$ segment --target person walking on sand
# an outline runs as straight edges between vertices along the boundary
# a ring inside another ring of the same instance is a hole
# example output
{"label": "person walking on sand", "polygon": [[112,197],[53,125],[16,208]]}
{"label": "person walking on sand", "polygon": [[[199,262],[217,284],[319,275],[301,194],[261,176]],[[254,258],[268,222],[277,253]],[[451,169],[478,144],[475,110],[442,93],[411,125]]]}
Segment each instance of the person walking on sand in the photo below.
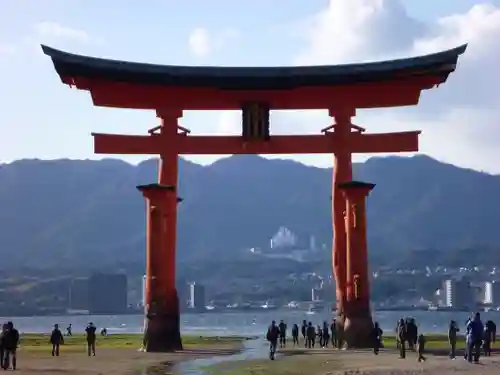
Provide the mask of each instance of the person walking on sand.
{"label": "person walking on sand", "polygon": [[297,345],[298,347],[299,343],[299,328],[297,324],[294,324],[292,328],[292,332],[293,346]]}
{"label": "person walking on sand", "polygon": [[468,362],[478,363],[481,353],[481,346],[483,337],[484,327],[482,322],[480,318],[480,313],[477,312],[474,317],[473,320],[468,323],[467,328],[468,335],[467,336],[467,358]]}
{"label": "person walking on sand", "polygon": [[279,340],[280,348],[285,348],[286,346],[286,338],[287,324],[282,320],[281,320],[278,326],[279,328]]}
{"label": "person walking on sand", "polygon": [[306,331],[307,337],[307,343],[306,347],[310,349],[315,347],[316,334],[314,326],[313,327],[312,322],[308,322],[307,329],[307,333]]}
{"label": "person walking on sand", "polygon": [[337,327],[336,320],[334,317],[330,326],[331,334],[331,343],[333,348],[337,348],[338,347],[337,333]]}
{"label": "person walking on sand", "polygon": [[465,325],[465,336],[464,334],[465,341],[464,360],[467,360],[468,358],[468,348],[469,332],[470,328],[469,324],[473,318],[469,317],[466,322]]}
{"label": "person walking on sand", "polygon": [[3,366],[5,355],[5,343],[7,331],[8,328],[6,323],[5,323],[3,324],[2,325],[2,329],[0,333],[0,366],[4,367]]}
{"label": "person walking on sand", "polygon": [[406,357],[406,326],[403,318],[401,318],[397,329],[397,339],[399,342],[399,354],[400,354],[399,358],[401,359],[405,359]]}
{"label": "person walking on sand", "polygon": [[280,332],[279,327],[277,326],[275,321],[273,320],[271,324],[268,328],[266,335],[266,340],[270,343],[269,352],[269,356],[271,360],[274,360],[279,338]]}
{"label": "person walking on sand", "polygon": [[94,357],[96,354],[96,328],[91,321],[86,328],[85,331],[86,332],[87,350],[88,356],[91,356],[91,352]]}
{"label": "person walking on sand", "polygon": [[422,362],[426,360],[425,356],[424,358],[425,345],[426,341],[424,336],[425,335],[421,334],[417,337],[417,358],[418,362]]}
{"label": "person walking on sand", "polygon": [[325,320],[323,323],[322,335],[323,339],[323,343],[322,347],[328,347],[329,342],[330,340],[329,327],[327,322]]}
{"label": "person walking on sand", "polygon": [[55,324],[50,337],[50,342],[52,346],[52,356],[59,356],[59,353],[60,345],[64,343],[64,339],[62,333],[59,328],[59,324]]}
{"label": "person walking on sand", "polygon": [[4,337],[5,349],[3,366],[2,366],[4,370],[7,370],[12,363],[12,369],[16,371],[17,363],[17,358],[16,354],[19,343],[19,333],[17,329],[16,329],[10,320],[7,324],[7,328],[6,333]]}
{"label": "person walking on sand", "polygon": [[381,328],[380,327],[378,322],[375,322],[373,328],[372,332],[373,344],[373,351],[375,355],[379,355],[379,351],[382,345],[382,338],[383,332]]}
{"label": "person walking on sand", "polygon": [[308,341],[307,336],[307,332],[308,326],[306,320],[303,320],[301,328],[301,333],[303,337],[304,343],[304,347],[307,347]]}
{"label": "person walking on sand", "polygon": [[448,338],[450,346],[450,358],[455,361],[456,356],[456,352],[457,334],[460,330],[458,327],[457,323],[453,320],[451,320],[450,323],[448,333]]}

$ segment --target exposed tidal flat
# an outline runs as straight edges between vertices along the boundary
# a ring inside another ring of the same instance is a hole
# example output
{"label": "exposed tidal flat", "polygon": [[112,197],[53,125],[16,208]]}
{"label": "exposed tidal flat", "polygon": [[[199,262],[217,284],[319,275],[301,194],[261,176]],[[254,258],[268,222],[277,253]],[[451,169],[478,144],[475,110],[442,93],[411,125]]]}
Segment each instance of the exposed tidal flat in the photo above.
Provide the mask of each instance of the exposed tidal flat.
{"label": "exposed tidal flat", "polygon": [[[453,363],[447,358],[448,350],[447,336],[443,334],[427,334],[427,354],[428,361],[424,364],[418,363],[414,352],[408,351],[406,360],[399,360],[397,355],[395,335],[385,335],[384,340],[384,348],[377,357],[369,350],[343,351],[331,348],[304,349],[302,339],[299,346],[294,347],[288,342],[287,348],[279,349],[276,361],[269,361],[267,357],[268,343],[262,338],[235,336],[202,336],[182,335],[184,350],[174,353],[145,353],[138,350],[142,344],[142,334],[112,334],[108,336],[98,336],[96,358],[86,356],[86,342],[84,334],[77,334],[66,338],[59,357],[52,357],[48,333],[42,334],[24,333],[21,337],[21,343],[18,356],[19,360],[19,370],[27,374],[74,374],[78,375],[103,374],[140,374],[151,375],[174,374],[208,375],[213,374],[231,375],[242,374],[265,375],[269,374],[286,375],[315,374],[319,375],[334,374],[397,374],[406,375],[427,373],[445,375],[455,373],[458,369],[463,375],[478,374],[465,366],[473,366],[460,359]],[[499,370],[490,356],[484,360],[481,374],[492,374]],[[463,354],[463,337],[459,337],[459,355]]]}
{"label": "exposed tidal flat", "polygon": [[[271,320],[284,320],[290,325],[306,320],[317,324],[332,319],[329,313],[307,314],[301,311],[276,310],[267,312],[235,313],[181,314],[184,351],[175,353],[144,353],[138,350],[142,344],[142,329],[144,317],[140,315],[88,316],[2,317],[1,321],[12,320],[21,333],[21,345],[19,353],[19,370],[26,374],[71,374],[75,375],[112,374],[143,374],[147,375],[178,374],[202,375],[213,374],[260,374],[294,375],[303,374],[420,374],[424,373],[446,375],[459,371],[463,374],[479,374],[467,368],[468,363],[462,360],[452,361],[446,358],[448,346],[445,334],[450,319],[456,320],[462,328],[469,314],[462,312],[436,312],[414,311],[378,312],[373,315],[385,332],[384,337],[385,348],[378,357],[367,351],[340,351],[332,349],[317,349],[289,348],[278,351],[277,361],[267,360],[268,346],[263,337]],[[425,364],[416,363],[415,353],[408,353],[408,360],[398,360],[395,347],[394,330],[397,319],[410,315],[415,318],[420,331],[426,333],[429,348],[433,353]],[[48,334],[57,322],[64,333],[67,325],[72,324],[74,337],[65,337],[60,357],[52,358]],[[98,336],[96,357],[87,357],[83,332],[86,325],[91,321],[100,329],[107,328],[109,337]],[[493,374],[491,367],[500,374],[500,362],[496,356],[484,359],[486,365],[480,369],[485,374]],[[491,319],[498,322],[500,317],[498,312],[481,313],[484,320]],[[246,340],[251,337],[258,339]],[[463,338],[458,341],[463,344]]]}
{"label": "exposed tidal flat", "polygon": [[106,336],[98,336],[96,346],[96,356],[88,357],[86,349],[86,339],[84,334],[77,334],[64,337],[64,342],[60,347],[60,354],[57,358],[51,355],[52,347],[49,342],[50,334],[23,333],[21,337],[20,345],[18,351],[18,370],[25,374],[75,374],[79,375],[100,374],[169,374],[181,363],[204,358],[231,356],[241,352],[244,347],[244,342],[251,338],[243,337],[213,337],[184,335],[182,338],[184,350],[173,353],[145,353],[140,350],[142,343],[142,334],[113,334]]}
{"label": "exposed tidal flat", "polygon": [[[229,336],[225,337],[183,336],[184,350],[174,353],[144,353],[138,350],[142,343],[142,334],[114,334],[107,336],[99,336],[97,340],[97,353],[95,358],[86,356],[86,342],[84,334],[78,334],[65,338],[64,344],[60,347],[60,357],[52,357],[48,334],[24,333],[22,337],[18,355],[19,361],[19,368],[23,373],[70,374],[146,374],[151,375],[174,374],[265,374],[269,373],[298,374],[311,372],[290,372],[290,367],[303,369],[308,362],[301,361],[297,362],[297,358],[312,358],[315,364],[321,363],[321,356],[326,358],[325,353],[329,353],[327,364],[344,357],[346,353],[332,349],[305,349],[301,347],[290,347],[279,351],[280,356],[276,363],[263,359],[267,356],[267,343],[261,338]],[[443,335],[429,335],[429,347],[439,349],[445,347],[447,338]],[[386,337],[384,343],[387,351],[393,350],[395,346],[395,337]],[[278,362],[282,364],[278,368],[274,365]]]}

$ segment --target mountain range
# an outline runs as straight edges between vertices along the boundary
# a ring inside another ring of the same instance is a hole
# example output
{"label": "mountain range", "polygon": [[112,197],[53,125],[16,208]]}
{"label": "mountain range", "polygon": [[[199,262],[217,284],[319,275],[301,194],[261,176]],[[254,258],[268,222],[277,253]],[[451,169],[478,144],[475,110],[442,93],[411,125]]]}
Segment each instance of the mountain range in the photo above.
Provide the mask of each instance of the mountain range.
{"label": "mountain range", "polygon": [[[157,177],[157,160],[151,159],[134,166],[118,159],[88,160],[35,160],[21,160],[0,166],[0,256],[8,262],[1,262],[0,267],[32,267],[36,268],[105,266],[110,267],[144,263],[145,221],[145,202],[135,185],[155,182]],[[264,246],[280,226],[285,226],[306,240],[312,235],[329,249],[331,242],[331,194],[332,170],[308,166],[289,160],[267,159],[255,155],[227,157],[205,167],[181,158],[179,191],[184,200],[179,206],[177,255],[179,260],[185,262],[207,259],[232,260],[249,247]],[[427,156],[421,155],[412,157],[377,157],[354,165],[354,179],[376,183],[368,199],[368,233],[370,253],[389,256],[420,250],[452,251],[456,249],[483,247],[500,247],[500,177],[439,162]]]}

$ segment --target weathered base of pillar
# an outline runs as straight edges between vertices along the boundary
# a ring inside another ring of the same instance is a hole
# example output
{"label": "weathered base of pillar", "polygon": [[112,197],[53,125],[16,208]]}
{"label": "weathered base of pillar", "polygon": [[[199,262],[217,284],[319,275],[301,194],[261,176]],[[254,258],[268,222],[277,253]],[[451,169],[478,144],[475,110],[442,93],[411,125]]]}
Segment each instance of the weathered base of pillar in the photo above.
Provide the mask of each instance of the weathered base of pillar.
{"label": "weathered base of pillar", "polygon": [[344,343],[348,349],[355,348],[373,348],[374,342],[372,335],[373,329],[373,323],[370,311],[357,312],[352,314],[346,314],[343,321],[343,339]]}
{"label": "weathered base of pillar", "polygon": [[[144,348],[146,352],[169,352],[178,351],[183,349],[180,331],[180,319],[178,299],[176,295],[175,299],[176,299],[175,303],[166,303],[164,311],[157,311],[151,310],[146,316],[144,334]],[[165,311],[167,307],[169,310]]]}

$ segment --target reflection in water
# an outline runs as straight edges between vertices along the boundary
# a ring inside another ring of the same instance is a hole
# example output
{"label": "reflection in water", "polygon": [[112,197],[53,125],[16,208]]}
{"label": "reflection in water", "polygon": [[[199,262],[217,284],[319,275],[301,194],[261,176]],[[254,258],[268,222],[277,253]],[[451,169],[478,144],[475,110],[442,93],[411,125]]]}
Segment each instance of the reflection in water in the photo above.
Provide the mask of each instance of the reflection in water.
{"label": "reflection in water", "polygon": [[[261,339],[255,339],[253,340],[248,340],[244,342],[244,348],[240,353],[227,356],[217,356],[209,358],[203,358],[186,361],[175,365],[172,372],[175,374],[184,375],[204,375],[203,367],[209,366],[223,362],[235,361],[251,359],[257,359],[266,358],[268,355],[268,347],[265,340]],[[154,375],[154,373],[148,373],[148,375]]]}

